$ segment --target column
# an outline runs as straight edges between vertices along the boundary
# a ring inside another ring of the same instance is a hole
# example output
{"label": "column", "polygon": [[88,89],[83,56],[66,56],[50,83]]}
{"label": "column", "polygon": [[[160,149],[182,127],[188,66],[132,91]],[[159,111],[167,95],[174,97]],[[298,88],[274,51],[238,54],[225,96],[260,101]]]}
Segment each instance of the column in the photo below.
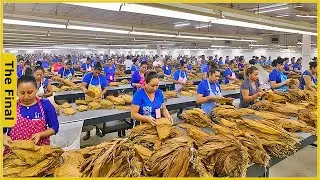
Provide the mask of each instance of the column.
{"label": "column", "polygon": [[111,55],[110,48],[108,48],[106,52],[106,53],[110,58]]}
{"label": "column", "polygon": [[303,34],[302,43],[303,43],[302,46],[302,72],[308,69],[309,69],[309,64],[311,61],[311,35]]}
{"label": "column", "polygon": [[157,54],[160,58],[161,54],[161,47],[158,43],[157,45]]}

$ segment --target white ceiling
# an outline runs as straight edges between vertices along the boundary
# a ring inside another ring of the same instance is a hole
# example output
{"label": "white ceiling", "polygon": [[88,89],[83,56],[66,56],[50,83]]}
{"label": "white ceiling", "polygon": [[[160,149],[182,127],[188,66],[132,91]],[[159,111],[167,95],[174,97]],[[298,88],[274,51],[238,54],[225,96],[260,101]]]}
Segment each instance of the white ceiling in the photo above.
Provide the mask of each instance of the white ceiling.
{"label": "white ceiling", "polygon": [[[271,37],[280,37],[280,44],[287,45],[292,45],[297,43],[297,41],[302,39],[302,35],[284,33],[267,30],[261,30],[250,28],[246,28],[216,24],[206,28],[196,29],[195,26],[201,26],[207,24],[194,21],[188,21],[181,19],[147,15],[127,12],[119,12],[72,5],[59,3],[6,3],[4,6],[4,19],[9,19],[25,20],[43,22],[62,23],[67,24],[68,20],[83,22],[84,24],[93,23],[103,26],[109,26],[122,27],[128,29],[143,29],[149,32],[153,32],[173,34],[185,34],[197,36],[213,36],[218,37],[258,39],[258,43],[262,44],[269,43]],[[47,46],[68,44],[89,45],[95,45],[98,47],[106,47],[106,45],[131,45],[144,44],[151,48],[155,48],[157,44],[165,45],[166,44],[171,44],[175,47],[179,46],[188,47],[207,48],[213,44],[218,45],[226,44],[226,41],[212,41],[192,39],[184,39],[144,36],[124,35],[99,32],[38,27],[4,24],[4,47],[7,48],[27,46]],[[269,17],[274,17],[280,14],[289,14],[291,16],[280,18],[294,22],[309,23],[311,27],[316,27],[316,20],[311,18],[300,18],[295,16],[295,14],[309,13],[308,15],[315,15],[310,13],[316,13],[316,4],[290,4],[290,9],[260,14]],[[253,9],[271,4],[211,4],[228,8],[252,13],[252,16],[255,16]],[[249,42],[227,42],[228,46],[248,46]],[[173,24],[186,22],[190,23],[190,25],[177,28]],[[312,35],[312,41],[316,43],[316,37]],[[302,6],[301,8],[293,8],[297,5]]]}

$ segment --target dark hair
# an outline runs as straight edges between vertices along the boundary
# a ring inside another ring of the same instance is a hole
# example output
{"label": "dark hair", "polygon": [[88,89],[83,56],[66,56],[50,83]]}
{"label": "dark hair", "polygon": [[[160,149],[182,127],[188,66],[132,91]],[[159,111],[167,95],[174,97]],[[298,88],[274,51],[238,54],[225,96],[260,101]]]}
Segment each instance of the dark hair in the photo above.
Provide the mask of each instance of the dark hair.
{"label": "dark hair", "polygon": [[272,62],[272,66],[275,67],[279,64],[281,64],[282,65],[284,61],[284,59],[280,57],[277,58],[277,59]]}
{"label": "dark hair", "polygon": [[140,66],[147,65],[148,65],[147,61],[142,61],[140,65]]}
{"label": "dark hair", "polygon": [[23,83],[32,83],[36,88],[37,86],[36,80],[32,75],[28,75],[26,74],[22,76],[18,79],[17,83],[17,87],[18,86]]}
{"label": "dark hair", "polygon": [[69,61],[65,64],[68,65],[72,65],[72,63],[73,62]]}
{"label": "dark hair", "polygon": [[40,71],[44,72],[44,68],[40,66],[36,66],[34,69],[34,72],[38,70],[42,70]]}
{"label": "dark hair", "polygon": [[248,76],[249,76],[250,73],[251,75],[254,71],[258,70],[258,68],[254,66],[251,66],[247,68],[245,72],[245,75]]}
{"label": "dark hair", "polygon": [[24,59],[23,58],[19,58],[19,61],[24,61]]}
{"label": "dark hair", "polygon": [[130,59],[130,56],[128,54],[127,59]]}
{"label": "dark hair", "polygon": [[210,71],[209,69],[208,75],[211,75],[218,71],[216,68],[210,68]]}
{"label": "dark hair", "polygon": [[251,59],[250,61],[249,59],[249,64],[251,65],[255,65],[255,60]]}
{"label": "dark hair", "polygon": [[180,67],[182,67],[187,63],[185,61],[180,61]]}
{"label": "dark hair", "polygon": [[25,65],[31,65],[31,62],[27,60],[26,62],[25,60]]}
{"label": "dark hair", "polygon": [[229,65],[235,64],[234,63],[234,61],[232,59],[229,63]]}
{"label": "dark hair", "polygon": [[317,62],[310,62],[309,64],[310,70],[312,68],[316,68],[317,66]]}
{"label": "dark hair", "polygon": [[239,61],[241,61],[245,59],[243,58],[245,57],[241,56],[239,57]]}
{"label": "dark hair", "polygon": [[58,59],[58,62],[63,62],[62,59]]}
{"label": "dark hair", "polygon": [[138,58],[135,58],[132,60],[134,64],[135,63],[138,61]]}
{"label": "dark hair", "polygon": [[87,57],[87,61],[91,61],[91,58],[89,57]]}
{"label": "dark hair", "polygon": [[94,67],[95,71],[96,70],[102,71],[102,67],[100,62],[96,62],[95,66]]}
{"label": "dark hair", "polygon": [[208,65],[211,70],[212,68],[217,69],[218,68],[218,64],[214,61],[210,61],[209,60]]}
{"label": "dark hair", "polygon": [[148,71],[147,73],[146,71],[145,77],[146,83],[149,83],[152,79],[156,78],[160,78],[159,77],[156,71]]}
{"label": "dark hair", "polygon": [[36,64],[36,66],[42,66],[42,62],[41,61],[37,61]]}
{"label": "dark hair", "polygon": [[32,76],[33,71],[32,68],[28,67],[27,69],[26,67],[25,74],[26,75]]}

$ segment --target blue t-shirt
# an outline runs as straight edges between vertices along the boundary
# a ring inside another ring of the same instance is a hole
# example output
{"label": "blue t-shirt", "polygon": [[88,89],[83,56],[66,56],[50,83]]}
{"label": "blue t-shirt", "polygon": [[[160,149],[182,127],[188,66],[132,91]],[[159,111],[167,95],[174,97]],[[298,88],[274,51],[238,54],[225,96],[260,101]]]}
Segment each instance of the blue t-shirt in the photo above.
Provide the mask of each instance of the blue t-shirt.
{"label": "blue t-shirt", "polygon": [[[131,85],[134,83],[139,83],[141,79],[140,74],[140,72],[139,71],[135,71],[132,76],[131,81]],[[137,88],[133,86],[133,92],[137,91]]]}
{"label": "blue t-shirt", "polygon": [[23,74],[24,73],[22,68],[21,70],[20,68],[20,71],[18,68],[17,75],[19,79]]}
{"label": "blue t-shirt", "polygon": [[49,64],[50,65],[48,61],[42,61],[42,65],[41,63],[42,68],[49,68]]}
{"label": "blue t-shirt", "polygon": [[284,70],[286,71],[290,71],[290,69],[289,64],[284,64]]}
{"label": "blue t-shirt", "polygon": [[53,64],[58,62],[58,58],[53,58],[52,61]]}
{"label": "blue t-shirt", "polygon": [[132,65],[131,70],[132,71],[134,72],[140,70],[140,67],[135,65]]}
{"label": "blue t-shirt", "polygon": [[105,66],[104,69],[104,71],[106,75],[109,74],[113,74],[114,75],[115,74],[115,70],[116,70],[114,66],[111,67],[111,68],[107,66]]}
{"label": "blue t-shirt", "polygon": [[173,74],[173,79],[177,81],[179,78],[179,74],[181,78],[189,77],[187,76],[187,72],[185,71],[178,70],[174,72],[176,73]]}
{"label": "blue t-shirt", "polygon": [[275,69],[274,69],[270,72],[269,77],[269,81],[272,82],[270,81],[275,81],[277,83],[281,83],[281,73]]}
{"label": "blue t-shirt", "polygon": [[296,63],[296,64],[293,65],[293,70],[297,69],[300,70],[301,70],[302,66],[301,68],[301,65],[300,65]]}
{"label": "blue t-shirt", "polygon": [[300,89],[302,89],[303,90],[305,85],[306,85],[305,81],[303,77],[305,75],[310,77],[312,82],[316,85],[317,85],[317,78],[314,78],[311,73],[307,70],[303,72],[299,80],[300,80]]}
{"label": "blue t-shirt", "polygon": [[171,75],[172,70],[172,66],[166,66],[166,65],[162,67],[162,69],[165,75]]}
{"label": "blue t-shirt", "polygon": [[[197,88],[197,92],[198,94],[202,94],[204,98],[205,97],[206,97],[210,95],[210,92],[208,84],[207,79],[203,80],[202,80],[199,84]],[[218,82],[214,82],[216,83],[210,83],[211,88],[213,93],[219,94],[220,92],[221,94],[221,88]]]}
{"label": "blue t-shirt", "polygon": [[89,69],[91,67],[92,70],[93,68],[92,64],[83,63],[81,66],[82,69],[86,71],[88,67]]}
{"label": "blue t-shirt", "polygon": [[139,106],[139,113],[140,115],[151,116],[155,118],[156,118],[156,109],[162,108],[161,107],[165,100],[163,94],[163,92],[159,89],[156,90],[155,94],[155,98],[153,102],[151,102],[144,89],[139,89],[134,95],[133,97],[132,104]]}
{"label": "blue t-shirt", "polygon": [[225,84],[229,84],[229,79],[226,77],[229,76],[231,77],[234,72],[228,67],[229,68],[226,68],[225,72],[224,70]]}
{"label": "blue t-shirt", "polygon": [[[101,74],[100,73],[99,77],[95,77],[93,76],[93,72],[89,72],[91,73],[87,73],[84,77],[82,81],[83,82],[87,83],[86,89],[87,87],[88,89],[89,84],[96,86],[100,84],[102,89],[103,90],[108,84],[108,82],[105,76]],[[100,83],[99,81],[100,78]],[[92,81],[91,79],[92,77]],[[90,82],[91,80],[91,84]]]}
{"label": "blue t-shirt", "polygon": [[[59,129],[59,122],[57,118],[56,112],[54,107],[48,99],[42,98],[41,97],[40,102],[42,105],[44,112],[46,123],[48,128],[51,128],[57,133]],[[37,102],[36,104],[29,107],[24,107],[26,106],[21,105],[20,114],[21,112],[22,117],[27,118],[31,120],[37,120],[43,117],[39,106]],[[9,127],[6,132],[9,134],[11,129]]]}
{"label": "blue t-shirt", "polygon": [[238,67],[239,69],[243,69],[244,68],[244,64],[240,63],[239,62]]}
{"label": "blue t-shirt", "polygon": [[66,71],[65,67],[63,67],[58,71],[58,75],[59,73],[61,78],[65,77],[71,73],[73,76],[75,72],[73,68],[71,68],[67,70]]}
{"label": "blue t-shirt", "polygon": [[188,70],[192,70],[192,65],[190,64],[188,64],[187,67]]}

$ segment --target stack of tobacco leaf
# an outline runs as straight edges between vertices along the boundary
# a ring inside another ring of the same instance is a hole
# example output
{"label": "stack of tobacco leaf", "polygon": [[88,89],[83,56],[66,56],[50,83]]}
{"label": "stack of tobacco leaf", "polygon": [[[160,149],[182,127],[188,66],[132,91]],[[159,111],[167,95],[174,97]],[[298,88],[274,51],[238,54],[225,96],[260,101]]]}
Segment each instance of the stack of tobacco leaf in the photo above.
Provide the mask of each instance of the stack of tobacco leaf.
{"label": "stack of tobacco leaf", "polygon": [[3,177],[42,177],[47,176],[53,174],[53,171],[59,163],[60,157],[63,152],[60,148],[53,147],[48,145],[44,146],[39,146],[35,145],[33,141],[29,140],[15,140],[10,145],[10,150],[12,151],[4,156],[3,173]]}
{"label": "stack of tobacco leaf", "polygon": [[187,123],[189,123],[196,126],[203,127],[210,127],[210,126],[213,122],[211,120],[201,109],[197,108],[195,108],[188,110],[184,111],[181,115],[182,119]]}

